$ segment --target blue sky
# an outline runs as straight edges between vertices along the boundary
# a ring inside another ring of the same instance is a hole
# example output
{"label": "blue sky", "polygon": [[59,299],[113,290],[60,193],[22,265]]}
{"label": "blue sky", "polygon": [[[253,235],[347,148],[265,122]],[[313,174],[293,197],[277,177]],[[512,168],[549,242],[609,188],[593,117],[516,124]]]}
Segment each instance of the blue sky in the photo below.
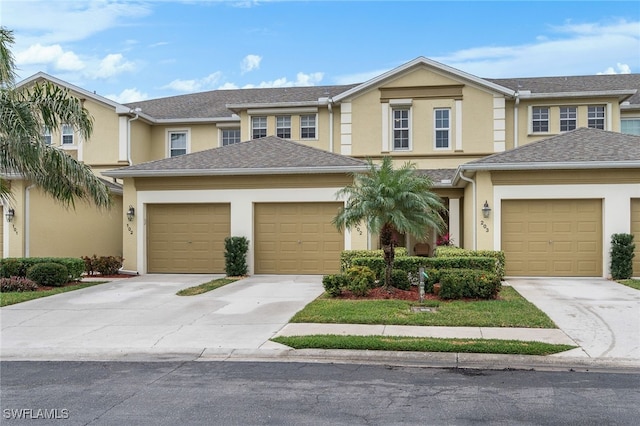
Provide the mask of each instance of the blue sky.
{"label": "blue sky", "polygon": [[21,79],[42,71],[122,103],[221,88],[280,87],[299,85],[326,85],[362,82],[421,55],[481,77],[516,77],[640,72],[640,3],[607,1],[501,1],[497,2],[425,1],[248,1],[192,0],[177,1],[97,0],[0,0],[1,24],[14,32],[16,41],[13,50]]}

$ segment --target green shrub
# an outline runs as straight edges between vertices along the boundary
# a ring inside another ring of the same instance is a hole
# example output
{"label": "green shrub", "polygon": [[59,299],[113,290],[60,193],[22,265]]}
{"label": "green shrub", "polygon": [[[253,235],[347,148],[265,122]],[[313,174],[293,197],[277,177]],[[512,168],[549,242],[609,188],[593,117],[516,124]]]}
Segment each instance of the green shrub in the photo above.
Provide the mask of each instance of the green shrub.
{"label": "green shrub", "polygon": [[396,288],[402,290],[409,290],[411,286],[411,282],[410,282],[408,273],[402,270],[394,269],[392,272],[391,281],[391,285]]}
{"label": "green shrub", "polygon": [[249,240],[244,237],[227,237],[225,240],[225,271],[228,276],[243,276],[247,274],[248,268],[246,258],[249,246]]}
{"label": "green shrub", "polygon": [[384,276],[385,272],[386,265],[384,259],[381,257],[359,257],[351,259],[351,267],[356,266],[363,266],[369,268],[374,273],[377,280],[382,280]]}
{"label": "green shrub", "polygon": [[439,280],[441,288],[438,296],[443,299],[458,299],[462,298],[485,299],[495,299],[501,288],[501,282],[495,273],[478,270],[464,269],[450,269],[439,271]]}
{"label": "green shrub", "polygon": [[35,291],[38,287],[36,283],[26,278],[14,276],[7,278],[4,277],[0,278],[0,292],[18,292]]}
{"label": "green shrub", "polygon": [[369,268],[365,266],[352,266],[346,271],[347,281],[346,288],[357,296],[362,296],[366,295],[369,289],[374,286],[376,279],[375,273]]}
{"label": "green shrub", "polygon": [[[475,269],[491,272],[495,272],[495,259],[488,257],[446,257],[440,258],[412,256],[398,257],[394,262],[394,270],[401,270],[408,273],[418,271],[421,266],[427,269],[450,269],[454,268]],[[378,278],[384,276],[385,264],[384,259],[375,257],[370,257],[366,258],[353,258],[351,263],[355,266],[366,266],[373,270]]]}
{"label": "green shrub", "polygon": [[0,276],[5,277],[17,276],[18,277],[26,277],[28,269],[37,264],[44,263],[57,263],[65,266],[69,274],[68,281],[80,279],[85,268],[84,260],[77,258],[38,257],[30,257],[28,258],[6,258],[0,260]]}
{"label": "green shrub", "polygon": [[347,278],[345,274],[332,274],[324,276],[322,281],[325,291],[329,296],[334,297],[340,296],[347,283]]}
{"label": "green shrub", "polygon": [[4,278],[17,277],[24,277],[26,274],[26,270],[22,271],[22,264],[19,259],[13,258],[6,258],[0,260],[0,276]]}
{"label": "green shrub", "polygon": [[503,251],[481,250],[468,250],[457,247],[445,246],[436,247],[435,254],[435,258],[460,257],[490,257],[495,259],[494,271],[502,281],[504,277],[505,273],[505,255]]}
{"label": "green shrub", "polygon": [[631,278],[633,271],[633,262],[635,246],[634,241],[634,235],[623,233],[612,234],[611,241],[611,262],[610,267],[611,271],[611,275],[614,280],[627,279]]}
{"label": "green shrub", "polygon": [[[352,266],[352,260],[356,258],[371,257],[384,258],[384,254],[383,250],[380,249],[376,250],[346,250],[342,251],[340,256],[341,266],[341,271],[344,272]],[[408,255],[407,249],[403,247],[395,247],[395,258],[403,257]]]}
{"label": "green shrub", "polygon": [[57,287],[61,286],[69,281],[69,274],[65,266],[58,263],[50,262],[48,263],[38,263],[30,267],[27,271],[27,278],[42,286],[50,286]]}
{"label": "green shrub", "polygon": [[83,268],[88,275],[94,275],[96,272],[102,275],[117,275],[122,267],[123,258],[119,256],[102,256],[98,257],[94,254],[91,258],[86,256],[82,257],[80,261],[83,261]]}

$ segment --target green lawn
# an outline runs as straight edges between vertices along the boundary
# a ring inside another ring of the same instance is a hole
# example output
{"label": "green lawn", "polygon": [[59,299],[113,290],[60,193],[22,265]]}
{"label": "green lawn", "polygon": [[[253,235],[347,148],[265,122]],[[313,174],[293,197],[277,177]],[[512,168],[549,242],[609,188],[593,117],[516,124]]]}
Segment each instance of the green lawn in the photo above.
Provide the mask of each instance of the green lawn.
{"label": "green lawn", "polygon": [[0,306],[6,306],[53,295],[67,292],[89,287],[107,282],[108,281],[96,281],[94,282],[88,282],[80,283],[63,287],[54,288],[49,290],[39,291],[17,292],[6,292],[0,293]]}
{"label": "green lawn", "polygon": [[394,300],[342,300],[322,296],[309,304],[292,318],[290,322],[301,323],[338,323],[437,326],[513,327],[544,328],[557,328],[550,318],[521,296],[513,288],[504,286],[501,291],[499,300],[474,301],[437,301],[437,312],[412,312],[411,307],[418,302]]}
{"label": "green lawn", "polygon": [[626,286],[633,288],[637,290],[640,290],[640,279],[626,279],[628,280],[623,280],[617,281],[620,283]]}
{"label": "green lawn", "polygon": [[421,338],[411,337],[385,336],[353,336],[331,335],[313,335],[311,336],[302,336],[276,337],[271,340],[298,349],[339,349],[362,350],[410,351],[429,352],[485,353],[532,355],[548,355],[565,351],[575,348],[576,346],[551,344],[540,342],[526,342],[510,340],[468,339]]}
{"label": "green lawn", "polygon": [[228,284],[239,280],[241,278],[225,278],[215,279],[211,281],[192,287],[180,290],[176,294],[180,296],[191,296],[201,294],[210,291],[214,290]]}

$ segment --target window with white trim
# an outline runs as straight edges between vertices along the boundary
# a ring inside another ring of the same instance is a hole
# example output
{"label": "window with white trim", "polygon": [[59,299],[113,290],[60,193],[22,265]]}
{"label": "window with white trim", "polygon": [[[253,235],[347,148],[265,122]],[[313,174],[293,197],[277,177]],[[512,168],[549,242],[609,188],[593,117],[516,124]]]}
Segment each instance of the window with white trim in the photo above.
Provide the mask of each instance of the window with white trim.
{"label": "window with white trim", "polygon": [[545,133],[549,131],[549,107],[532,107],[532,133]]}
{"label": "window with white trim", "polygon": [[62,127],[62,145],[73,145],[74,143],[74,131],[73,126],[64,124]]}
{"label": "window with white trim", "polygon": [[222,132],[222,146],[232,145],[232,144],[241,142],[240,141],[241,136],[240,133],[240,129],[223,129]]}
{"label": "window with white trim", "polygon": [[588,106],[588,127],[598,129],[605,130],[605,106]]}
{"label": "window with white trim", "polygon": [[410,147],[409,133],[410,135],[410,112],[409,108],[395,108],[392,110],[393,124],[393,150],[408,150]]}
{"label": "window with white trim", "polygon": [[435,132],[434,136],[435,148],[438,149],[450,149],[450,137],[451,133],[450,124],[450,109],[434,109],[434,128]]}
{"label": "window with white trim", "polygon": [[251,118],[252,139],[262,138],[267,136],[267,116],[255,116]]}
{"label": "window with white trim", "polygon": [[563,132],[575,130],[577,127],[577,107],[560,107],[560,131]]}
{"label": "window with white trim", "polygon": [[52,143],[52,136],[51,131],[49,128],[45,127],[43,130],[42,140],[45,145],[51,145]]}
{"label": "window with white trim", "polygon": [[276,136],[286,139],[291,139],[291,116],[276,116]]}
{"label": "window with white trim", "polygon": [[300,115],[300,139],[316,139],[316,115],[315,114],[311,115]]}
{"label": "window with white trim", "polygon": [[621,133],[633,135],[640,135],[640,118],[636,118],[632,119],[621,119]]}
{"label": "window with white trim", "polygon": [[187,132],[183,131],[169,131],[169,157],[174,157],[186,154],[187,152]]}

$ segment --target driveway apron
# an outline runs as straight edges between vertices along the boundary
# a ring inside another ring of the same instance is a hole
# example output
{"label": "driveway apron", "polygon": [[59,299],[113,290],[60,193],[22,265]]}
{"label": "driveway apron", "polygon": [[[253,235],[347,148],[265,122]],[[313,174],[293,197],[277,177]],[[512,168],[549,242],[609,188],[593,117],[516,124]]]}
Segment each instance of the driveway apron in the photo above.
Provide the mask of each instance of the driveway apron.
{"label": "driveway apron", "polygon": [[556,324],[561,329],[577,343],[590,358],[623,358],[640,359],[640,291],[600,278],[584,279],[580,278],[508,278],[508,283],[527,299],[548,315]]}
{"label": "driveway apron", "polygon": [[28,356],[30,352],[70,353],[76,350],[80,353],[112,351],[120,353],[150,350],[161,351],[214,348],[235,349],[259,349],[288,322],[295,313],[323,292],[320,276],[253,276],[227,285],[214,291],[195,296],[177,296],[176,291],[203,283],[220,276],[206,275],[163,275],[152,274],[111,282],[80,290],[0,308],[1,336],[1,355]]}

